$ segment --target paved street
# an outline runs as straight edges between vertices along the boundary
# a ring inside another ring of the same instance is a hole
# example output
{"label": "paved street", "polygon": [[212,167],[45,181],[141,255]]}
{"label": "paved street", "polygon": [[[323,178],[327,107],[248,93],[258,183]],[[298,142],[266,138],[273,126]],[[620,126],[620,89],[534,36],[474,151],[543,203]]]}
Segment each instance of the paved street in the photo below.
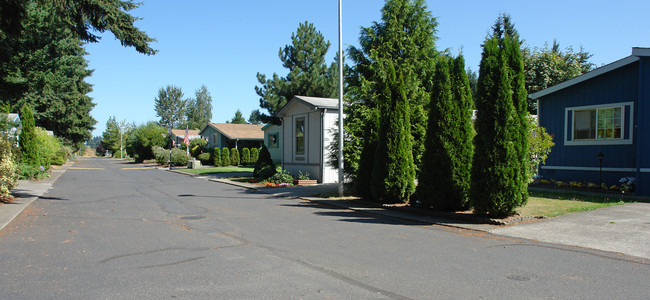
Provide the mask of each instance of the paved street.
{"label": "paved street", "polygon": [[419,223],[265,194],[233,186],[110,159],[81,158],[56,181],[51,190],[34,202],[0,233],[0,299],[249,299],[253,298],[358,299],[513,299],[536,298],[604,299],[646,299],[650,293],[650,266],[647,260],[612,253],[506,237],[473,231]]}

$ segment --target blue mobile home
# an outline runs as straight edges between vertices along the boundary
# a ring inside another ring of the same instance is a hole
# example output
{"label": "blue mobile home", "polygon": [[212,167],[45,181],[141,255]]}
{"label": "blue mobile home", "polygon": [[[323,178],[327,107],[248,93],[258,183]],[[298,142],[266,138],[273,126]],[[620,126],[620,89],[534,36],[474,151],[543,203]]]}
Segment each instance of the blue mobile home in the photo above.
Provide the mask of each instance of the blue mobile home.
{"label": "blue mobile home", "polygon": [[530,97],[538,101],[538,112],[540,125],[546,128],[547,132],[552,135],[555,145],[548,157],[545,165],[541,166],[540,173],[543,178],[567,181],[588,181],[597,183],[601,180],[608,185],[617,184],[622,177],[635,177],[636,195],[650,196],[650,48],[632,48],[632,55],[547,89],[531,94]]}

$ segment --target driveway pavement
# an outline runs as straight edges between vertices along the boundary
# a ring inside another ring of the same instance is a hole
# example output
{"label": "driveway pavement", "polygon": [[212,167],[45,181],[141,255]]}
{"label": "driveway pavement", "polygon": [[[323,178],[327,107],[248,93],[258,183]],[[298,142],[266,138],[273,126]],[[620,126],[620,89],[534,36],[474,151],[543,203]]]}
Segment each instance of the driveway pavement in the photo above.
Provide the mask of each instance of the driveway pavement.
{"label": "driveway pavement", "polygon": [[[276,188],[261,188],[249,184],[235,183],[236,185],[276,195],[278,197],[299,198],[328,205],[429,224],[435,224],[487,232],[498,235],[508,236],[619,253],[627,255],[650,259],[650,203],[631,203],[585,212],[575,213],[528,223],[521,223],[509,226],[501,226],[485,224],[476,224],[471,222],[416,214],[403,211],[380,208],[358,201],[334,200],[312,196],[324,193],[336,193],[337,184],[326,184],[304,187]],[[49,190],[52,184],[68,168],[65,166],[53,171],[52,177],[38,182],[20,181],[18,188],[12,192],[19,197],[15,203],[0,205],[0,231],[6,226],[32,202]],[[199,179],[230,183],[226,180],[212,176],[193,176]]]}

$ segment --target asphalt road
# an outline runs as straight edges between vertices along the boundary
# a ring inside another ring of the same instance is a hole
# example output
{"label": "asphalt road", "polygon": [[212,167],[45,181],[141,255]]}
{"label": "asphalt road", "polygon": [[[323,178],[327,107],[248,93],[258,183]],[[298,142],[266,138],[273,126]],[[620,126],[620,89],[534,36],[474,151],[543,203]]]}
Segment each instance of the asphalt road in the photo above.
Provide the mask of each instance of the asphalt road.
{"label": "asphalt road", "polygon": [[416,223],[254,192],[241,188],[109,159],[78,160],[55,183],[52,190],[36,201],[0,234],[0,299],[257,299],[261,298],[348,299],[519,299],[542,298],[585,299],[647,299],[650,294],[650,265],[644,260],[610,253],[505,237],[465,230]]}

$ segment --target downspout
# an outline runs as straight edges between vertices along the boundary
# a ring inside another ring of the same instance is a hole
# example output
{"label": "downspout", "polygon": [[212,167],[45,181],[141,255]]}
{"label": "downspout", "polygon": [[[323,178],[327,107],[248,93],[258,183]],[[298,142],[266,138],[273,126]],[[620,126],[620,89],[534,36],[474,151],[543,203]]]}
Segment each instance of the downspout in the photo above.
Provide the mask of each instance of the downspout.
{"label": "downspout", "polygon": [[327,112],[327,111],[326,107],[321,113],[321,128],[320,133],[321,131],[320,148],[320,173],[321,183],[324,183],[325,157],[324,141],[325,135],[325,121],[324,119]]}

